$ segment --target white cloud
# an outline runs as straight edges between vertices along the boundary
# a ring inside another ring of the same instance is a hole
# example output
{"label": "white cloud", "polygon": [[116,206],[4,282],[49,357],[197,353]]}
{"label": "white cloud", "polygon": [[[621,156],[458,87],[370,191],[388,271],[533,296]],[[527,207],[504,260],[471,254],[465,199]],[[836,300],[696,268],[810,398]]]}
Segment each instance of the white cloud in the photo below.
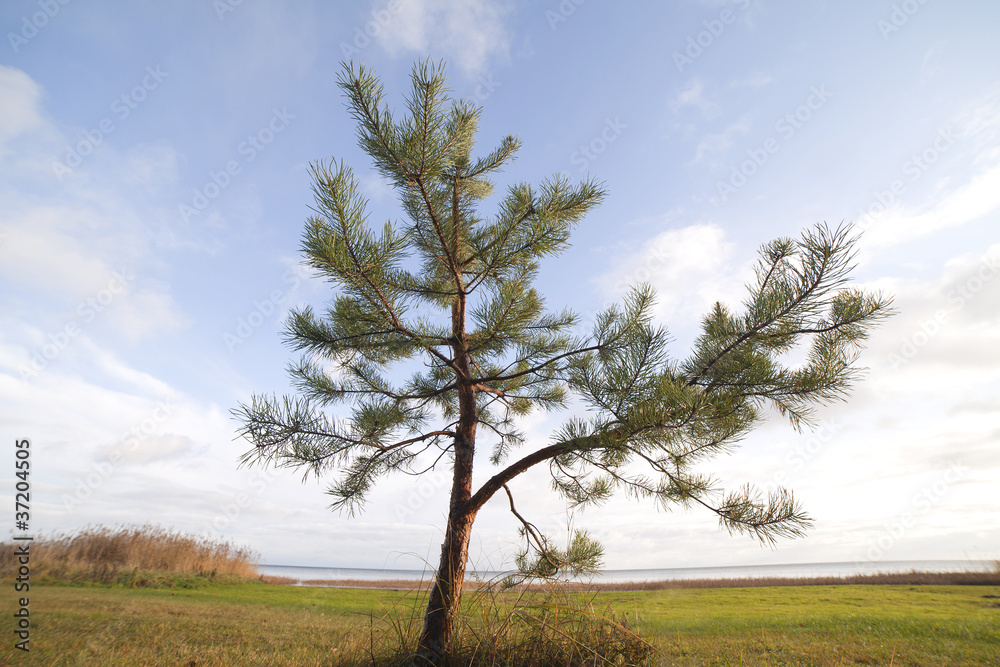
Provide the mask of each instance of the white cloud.
{"label": "white cloud", "polygon": [[[995,216],[1000,206],[1000,90],[991,90],[979,98],[962,105],[962,109],[940,128],[930,143],[904,163],[899,179],[875,192],[875,198],[859,211],[859,226],[865,230],[863,245],[865,250],[891,246],[947,229],[953,229],[991,215]],[[933,182],[932,174],[947,173]]]}
{"label": "white cloud", "polygon": [[735,136],[748,134],[750,127],[750,115],[743,115],[735,122],[730,124],[720,132],[705,135],[696,148],[694,158],[684,165],[689,166],[701,162],[707,158],[724,152],[733,146]]}
{"label": "white cloud", "polygon": [[94,452],[98,460],[109,460],[120,461],[124,464],[141,466],[147,464],[166,461],[183,457],[188,458],[195,448],[195,443],[190,437],[173,434],[151,435],[142,442],[142,446],[133,446],[127,437],[124,442],[108,447],[100,448]]}
{"label": "white cloud", "polygon": [[[87,330],[96,319],[133,342],[154,334],[175,331],[188,323],[170,294],[169,285],[155,276],[164,265],[153,259],[155,238],[174,223],[160,202],[161,193],[170,190],[176,171],[176,154],[168,144],[139,145],[118,153],[105,142],[61,179],[49,169],[54,156],[61,154],[57,146],[69,146],[72,141],[43,119],[34,106],[38,86],[17,70],[0,67],[0,86],[22,92],[18,109],[32,108],[31,113],[14,114],[13,128],[32,128],[32,142],[20,148],[16,156],[0,163],[4,178],[0,183],[0,273],[7,288],[5,299],[25,301],[18,315],[35,330],[56,330],[71,322]],[[13,104],[16,96],[4,100],[0,104]],[[31,339],[22,339],[22,345],[31,346]]]}
{"label": "white cloud", "polygon": [[[458,2],[447,0],[407,0],[378,35],[379,42],[393,56],[402,51],[416,51],[447,60],[451,67],[457,67],[468,76],[480,75],[487,69],[491,60],[495,58],[505,59],[509,57],[511,37],[503,21],[509,9],[506,2],[491,0],[465,0]],[[384,3],[379,9],[386,11]]]}
{"label": "white cloud", "polygon": [[[720,131],[702,134],[693,158],[684,165],[687,167],[699,163],[710,157],[724,152],[733,146],[735,137],[749,133],[752,115],[745,113],[734,121],[730,122]],[[683,116],[686,108],[696,109],[703,120],[710,121],[723,114],[721,106],[706,92],[706,85],[703,80],[695,78],[679,93],[668,102],[668,107],[678,117]],[[683,127],[688,137],[700,132],[699,123],[674,121],[672,125],[674,129]]]}
{"label": "white cloud", "polygon": [[717,103],[706,96],[705,91],[705,83],[700,79],[695,78],[674,98],[668,103],[671,110],[675,113],[685,107],[690,106],[700,110],[704,118],[709,119],[717,117],[721,114],[721,109]]}
{"label": "white cloud", "polygon": [[26,74],[21,70],[0,65],[0,118],[4,119],[0,125],[0,151],[3,151],[3,143],[25,132],[38,128],[43,122],[40,109],[41,88]]}
{"label": "white cloud", "polygon": [[638,283],[650,283],[656,290],[658,298],[656,314],[662,322],[699,321],[715,301],[732,302],[742,299],[741,286],[750,264],[744,268],[731,262],[733,245],[727,238],[723,229],[714,224],[699,224],[660,233],[646,242],[640,250],[618,259],[612,270],[598,278],[607,299],[618,299],[631,286]]}
{"label": "white cloud", "polygon": [[864,244],[873,249],[897,244],[944,229],[957,227],[979,219],[996,211],[1000,206],[1000,163],[974,176],[965,184],[938,198],[933,198],[922,206],[907,206],[896,204],[884,212],[868,217],[864,222],[866,229]]}
{"label": "white cloud", "polygon": [[133,391],[149,396],[163,397],[174,395],[173,390],[165,383],[149,374],[132,368],[125,363],[114,353],[99,347],[85,338],[82,345],[87,348],[84,355],[98,373],[105,378],[115,380],[123,384]]}
{"label": "white cloud", "polygon": [[[983,252],[964,255],[950,260],[932,281],[893,281],[886,284],[886,291],[894,295],[894,306],[898,312],[873,339],[871,350],[877,356],[880,381],[891,384],[897,391],[908,391],[922,383],[934,388],[942,386],[967,386],[981,374],[984,380],[990,377],[981,371],[1000,367],[1000,314],[995,307],[1000,301],[1000,245],[994,245]],[[958,378],[961,373],[971,374],[959,383]],[[956,390],[947,395],[956,396]]]}

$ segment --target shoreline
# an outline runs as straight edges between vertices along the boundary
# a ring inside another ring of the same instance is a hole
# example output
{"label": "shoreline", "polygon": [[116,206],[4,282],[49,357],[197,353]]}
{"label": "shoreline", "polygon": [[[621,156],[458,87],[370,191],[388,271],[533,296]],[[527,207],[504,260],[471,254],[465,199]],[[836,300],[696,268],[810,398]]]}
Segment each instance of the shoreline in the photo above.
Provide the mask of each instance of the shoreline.
{"label": "shoreline", "polygon": [[[514,586],[511,590],[543,591],[555,587],[583,592],[625,592],[676,589],[771,587],[778,586],[882,585],[963,585],[1000,586],[1000,569],[978,571],[940,572],[913,571],[909,572],[810,577],[783,577],[705,578],[603,583],[566,581],[525,583]],[[310,579],[302,580],[286,577],[260,575],[259,580],[267,584],[314,587],[409,591],[422,591],[431,588],[432,580],[394,580]],[[497,585],[495,581],[482,582],[471,580],[466,582],[466,589],[475,590]]]}

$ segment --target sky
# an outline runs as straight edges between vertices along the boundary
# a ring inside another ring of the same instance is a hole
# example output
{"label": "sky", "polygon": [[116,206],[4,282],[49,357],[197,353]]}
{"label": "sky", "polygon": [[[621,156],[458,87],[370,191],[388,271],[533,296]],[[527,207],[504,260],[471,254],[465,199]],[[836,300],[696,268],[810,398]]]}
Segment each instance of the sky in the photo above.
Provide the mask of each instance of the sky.
{"label": "sky", "polygon": [[[292,307],[328,303],[332,289],[300,265],[300,240],[312,202],[308,165],[333,158],[351,164],[369,200],[373,224],[403,218],[392,191],[360,149],[337,80],[342,61],[364,62],[383,79],[389,105],[401,108],[414,62],[428,57],[446,62],[451,93],[483,107],[477,148],[483,155],[510,133],[524,144],[495,187],[561,174],[604,181],[608,197],[576,227],[571,249],[543,264],[537,283],[551,309],[573,308],[585,317],[621,299],[630,285],[648,281],[659,294],[655,320],[670,330],[674,357],[686,357],[702,317],[716,300],[739,307],[760,245],[822,223],[851,222],[861,234],[853,285],[892,295],[897,314],[874,332],[858,362],[868,370],[847,401],[819,409],[815,428],[799,432],[771,417],[733,452],[704,466],[726,486],[789,487],[816,522],[806,536],[766,549],[748,537],[730,536],[707,510],[661,510],[623,498],[571,515],[539,471],[513,483],[522,513],[560,540],[572,523],[605,543],[607,569],[1000,558],[1000,69],[1000,4],[989,0],[721,0],[615,3],[592,0],[405,0],[331,3],[275,0],[141,1],[9,0],[0,7],[0,420],[7,470],[14,470],[17,441],[30,441],[31,534],[73,531],[89,525],[153,524],[252,548],[269,564],[416,569],[437,561],[447,507],[446,472],[385,478],[357,518],[330,512],[324,483],[295,471],[240,467],[237,460],[249,448],[229,411],[255,394],[291,392],[285,367],[297,357],[282,341],[283,322]],[[516,519],[497,497],[479,515],[470,554],[477,568],[503,568],[518,548]],[[524,422],[529,448],[545,446],[567,414],[531,414]],[[13,473],[4,475],[3,495],[15,496]],[[477,470],[477,484],[490,474],[485,458]]]}

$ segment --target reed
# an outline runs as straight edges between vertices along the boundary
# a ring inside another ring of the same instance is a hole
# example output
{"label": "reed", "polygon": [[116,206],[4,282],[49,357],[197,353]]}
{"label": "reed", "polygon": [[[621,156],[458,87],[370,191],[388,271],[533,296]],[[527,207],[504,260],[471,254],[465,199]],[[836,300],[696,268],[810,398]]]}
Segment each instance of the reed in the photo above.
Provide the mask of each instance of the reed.
{"label": "reed", "polygon": [[[148,524],[123,526],[112,528],[103,526],[89,527],[74,533],[60,533],[36,538],[31,544],[31,577],[79,583],[126,584],[134,586],[155,585],[164,578],[158,575],[191,575],[213,579],[217,577],[257,578],[258,555],[251,550],[222,541],[206,541],[196,536]],[[0,546],[0,574],[5,580],[11,578],[18,567],[14,555],[16,545],[3,542]]]}

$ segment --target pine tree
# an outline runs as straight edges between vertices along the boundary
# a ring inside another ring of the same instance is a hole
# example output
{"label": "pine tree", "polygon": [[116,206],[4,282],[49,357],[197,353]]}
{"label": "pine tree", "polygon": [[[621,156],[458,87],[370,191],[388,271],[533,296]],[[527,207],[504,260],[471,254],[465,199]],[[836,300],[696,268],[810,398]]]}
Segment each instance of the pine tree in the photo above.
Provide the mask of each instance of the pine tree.
{"label": "pine tree", "polygon": [[[510,187],[490,218],[481,217],[476,206],[492,193],[489,177],[511,162],[521,142],[508,135],[485,157],[472,156],[480,109],[448,97],[443,65],[415,65],[405,114],[398,120],[385,104],[382,85],[370,69],[346,65],[339,79],[362,146],[398,194],[407,220],[374,228],[368,224],[367,203],[349,166],[339,162],[313,164],[315,213],[306,224],[302,248],[308,264],[338,288],[326,310],[296,309],[287,322],[287,342],[304,355],[289,369],[299,394],[293,397],[257,396],[234,411],[252,447],[243,462],[300,468],[319,476],[338,472],[329,489],[333,509],[355,514],[376,482],[392,473],[426,473],[426,452],[437,454],[430,466],[451,466],[452,483],[445,536],[419,644],[419,656],[436,665],[450,643],[463,587],[472,527],[479,510],[500,492],[520,522],[527,547],[518,560],[525,574],[542,575],[597,566],[602,549],[582,531],[561,551],[517,510],[509,483],[534,465],[548,465],[555,488],[574,506],[599,503],[619,491],[662,505],[702,505],[731,533],[747,533],[764,542],[801,535],[811,522],[791,493],[782,489],[765,496],[749,486],[724,493],[710,476],[694,472],[694,466],[729,451],[774,408],[797,428],[809,424],[814,407],[843,397],[858,374],[856,355],[873,325],[890,313],[890,299],[846,286],[856,243],[848,227],[814,226],[797,239],[778,239],[763,246],[747,299],[739,312],[717,303],[705,319],[691,355],[682,361],[668,357],[668,333],[652,320],[653,290],[642,284],[596,318],[590,331],[581,334],[578,316],[567,310],[551,314],[532,285],[541,259],[566,250],[573,227],[605,197],[600,183],[590,179],[575,185],[560,177]],[[587,406],[585,415],[571,416],[545,446],[527,442],[516,421],[534,410],[565,410],[573,398]],[[491,476],[476,490],[472,485],[476,448],[485,440],[490,449]],[[806,360],[791,366],[782,359],[807,348]],[[408,380],[398,378],[415,360],[423,364]],[[349,419],[338,419],[330,408],[347,405]]]}

